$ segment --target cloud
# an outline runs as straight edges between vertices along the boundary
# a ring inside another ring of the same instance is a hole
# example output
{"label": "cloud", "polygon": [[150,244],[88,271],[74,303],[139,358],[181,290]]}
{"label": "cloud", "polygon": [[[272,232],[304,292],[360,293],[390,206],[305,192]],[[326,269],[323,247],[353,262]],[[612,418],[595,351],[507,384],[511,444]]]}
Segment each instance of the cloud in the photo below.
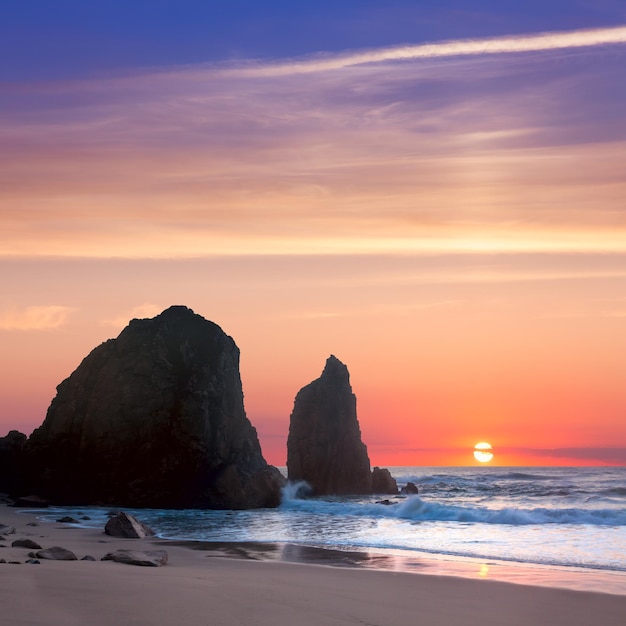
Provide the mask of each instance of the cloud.
{"label": "cloud", "polygon": [[155,304],[146,302],[131,309],[129,312],[120,314],[114,318],[107,319],[102,321],[103,324],[116,327],[117,328],[123,328],[133,319],[141,319],[154,317],[162,312],[163,307]]}
{"label": "cloud", "polygon": [[519,451],[529,455],[547,458],[562,459],[567,459],[579,461],[594,461],[600,463],[611,463],[615,464],[626,465],[626,448],[622,447],[569,447],[565,448],[541,449],[520,449]]}
{"label": "cloud", "polygon": [[314,58],[233,70],[241,75],[252,76],[276,76],[303,73],[310,73],[342,69],[357,65],[397,61],[465,56],[485,55],[558,50],[626,43],[626,26],[581,30],[562,32],[550,32],[518,36],[510,36],[480,39],[469,39],[408,46],[393,47],[331,56],[320,58]]}
{"label": "cloud", "polygon": [[[0,113],[0,139],[6,149],[0,153],[0,255],[7,257],[187,258],[223,255],[474,254],[497,252],[613,252],[626,250],[626,219],[622,202],[626,189],[622,164],[626,143],[623,99],[617,89],[623,70],[625,48],[607,45],[621,41],[624,28],[433,44],[334,56],[340,71],[315,65],[321,59],[305,59],[295,64],[318,69],[310,73],[293,72],[292,61],[277,65],[244,63],[230,69],[202,66],[107,80],[5,88]],[[598,54],[554,60],[550,51],[594,45]],[[550,53],[523,57],[495,53],[520,48]]]}
{"label": "cloud", "polygon": [[0,312],[0,329],[5,330],[56,330],[65,324],[69,315],[77,309],[71,307],[63,306],[48,305],[46,306],[29,306],[22,309],[12,309]]}

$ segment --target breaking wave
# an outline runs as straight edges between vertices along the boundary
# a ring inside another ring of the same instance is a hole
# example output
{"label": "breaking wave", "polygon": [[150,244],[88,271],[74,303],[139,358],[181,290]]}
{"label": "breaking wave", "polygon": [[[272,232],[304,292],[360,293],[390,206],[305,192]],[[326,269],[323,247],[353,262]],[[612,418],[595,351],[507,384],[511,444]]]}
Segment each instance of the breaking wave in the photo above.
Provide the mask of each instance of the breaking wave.
{"label": "breaking wave", "polygon": [[459,506],[430,502],[417,496],[411,496],[401,501],[389,504],[312,499],[284,498],[281,506],[282,510],[290,510],[330,516],[354,516],[376,518],[393,518],[420,522],[435,521],[508,525],[581,524],[600,526],[626,526],[626,510],[610,509],[548,508],[512,508],[492,509],[484,507]]}

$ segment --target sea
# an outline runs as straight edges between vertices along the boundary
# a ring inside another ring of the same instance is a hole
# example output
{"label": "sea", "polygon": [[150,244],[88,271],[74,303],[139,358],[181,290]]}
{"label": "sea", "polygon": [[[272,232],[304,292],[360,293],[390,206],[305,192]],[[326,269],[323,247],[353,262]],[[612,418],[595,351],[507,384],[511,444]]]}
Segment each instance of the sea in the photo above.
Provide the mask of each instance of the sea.
{"label": "sea", "polygon": [[[249,558],[269,558],[442,575],[450,575],[626,594],[626,467],[416,467],[389,467],[400,488],[412,481],[418,488],[418,495],[327,497],[307,497],[304,484],[287,484],[279,508],[241,511],[126,509],[165,539],[193,541],[196,546],[242,546]],[[65,507],[39,511],[40,518],[53,521],[63,514],[91,518],[79,521],[82,526],[104,528],[110,508]]]}

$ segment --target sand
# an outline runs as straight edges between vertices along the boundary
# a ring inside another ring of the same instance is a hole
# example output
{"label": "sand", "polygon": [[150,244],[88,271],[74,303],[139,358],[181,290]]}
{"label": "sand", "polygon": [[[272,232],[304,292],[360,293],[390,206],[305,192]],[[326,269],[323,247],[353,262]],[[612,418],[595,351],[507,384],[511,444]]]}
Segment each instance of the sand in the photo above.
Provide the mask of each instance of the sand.
{"label": "sand", "polygon": [[[26,525],[35,517],[0,504],[0,522],[14,526],[18,531],[1,542],[0,558],[22,561],[20,565],[0,563],[0,625],[145,625],[278,626],[283,625],[322,626],[326,625],[395,626],[415,624],[426,626],[591,626],[624,626],[626,622],[626,588],[623,595],[529,586],[485,580],[471,580],[454,577],[273,561],[227,558],[215,551],[195,550],[150,539],[114,539],[98,531],[57,523],[42,523],[35,527]],[[97,561],[41,561],[40,565],[26,564],[28,549],[9,547],[15,538],[31,538],[46,548],[57,544],[73,551],[78,557],[91,554]],[[152,550],[166,548],[170,563],[160,568],[140,567],[99,560],[105,553],[119,548]]]}

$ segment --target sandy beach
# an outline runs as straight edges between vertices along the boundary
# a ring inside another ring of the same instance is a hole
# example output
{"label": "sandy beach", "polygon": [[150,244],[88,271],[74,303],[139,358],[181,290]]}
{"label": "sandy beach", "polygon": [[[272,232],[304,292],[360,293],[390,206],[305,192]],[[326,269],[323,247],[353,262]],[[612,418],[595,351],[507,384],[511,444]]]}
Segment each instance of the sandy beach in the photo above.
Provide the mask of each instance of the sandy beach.
{"label": "sandy beach", "polygon": [[[68,524],[40,522],[38,526],[29,526],[36,516],[1,505],[0,523],[15,527],[16,532],[0,542],[0,558],[22,564],[0,564],[0,623],[16,625],[106,625],[114,623],[135,624],[206,624],[221,626],[304,624],[401,626],[405,624],[487,626],[510,626],[540,624],[554,626],[623,625],[626,620],[626,595],[567,590],[452,577],[260,560],[228,558],[215,551],[194,550],[158,540],[116,539],[96,530],[76,528]],[[166,548],[170,560],[165,567],[140,567],[99,560],[105,553],[118,549],[153,549]],[[40,564],[25,564],[30,549],[11,547],[12,540],[29,537],[43,547],[60,546],[70,549],[80,558],[91,554],[97,561],[63,561],[41,560]]]}

